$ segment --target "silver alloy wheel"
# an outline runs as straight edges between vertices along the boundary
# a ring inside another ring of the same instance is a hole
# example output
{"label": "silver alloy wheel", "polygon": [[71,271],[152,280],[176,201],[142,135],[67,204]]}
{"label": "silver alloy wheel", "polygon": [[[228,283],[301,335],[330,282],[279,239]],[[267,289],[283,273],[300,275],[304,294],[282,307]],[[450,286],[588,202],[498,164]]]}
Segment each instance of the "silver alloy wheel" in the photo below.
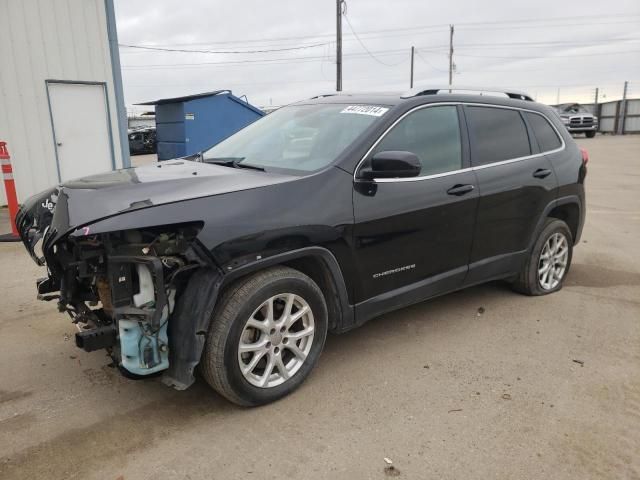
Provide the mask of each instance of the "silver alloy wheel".
{"label": "silver alloy wheel", "polygon": [[256,387],[269,388],[282,384],[298,372],[309,353],[313,344],[315,327],[313,313],[307,302],[301,296],[291,293],[282,293],[269,298],[256,309],[247,321],[243,330],[238,347],[238,360],[241,371],[246,380]]}
{"label": "silver alloy wheel", "polygon": [[551,290],[557,287],[565,275],[568,261],[569,251],[569,245],[566,236],[561,233],[557,232],[549,237],[542,250],[539,258],[538,267],[538,280],[541,287],[545,290]]}

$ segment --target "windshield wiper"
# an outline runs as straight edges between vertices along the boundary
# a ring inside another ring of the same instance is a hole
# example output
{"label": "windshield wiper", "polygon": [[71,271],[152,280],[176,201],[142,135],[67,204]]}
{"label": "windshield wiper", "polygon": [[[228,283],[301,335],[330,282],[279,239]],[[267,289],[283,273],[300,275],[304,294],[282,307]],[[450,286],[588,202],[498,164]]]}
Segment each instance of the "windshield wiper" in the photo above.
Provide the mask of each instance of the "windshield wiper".
{"label": "windshield wiper", "polygon": [[207,158],[203,159],[204,163],[226,166],[234,168],[240,168],[251,169],[261,171],[265,171],[264,168],[259,166],[245,163],[242,163],[245,157],[215,157],[213,158]]}
{"label": "windshield wiper", "polygon": [[236,162],[242,161],[246,157],[203,157],[202,161],[205,163],[208,163],[229,166],[234,166]]}

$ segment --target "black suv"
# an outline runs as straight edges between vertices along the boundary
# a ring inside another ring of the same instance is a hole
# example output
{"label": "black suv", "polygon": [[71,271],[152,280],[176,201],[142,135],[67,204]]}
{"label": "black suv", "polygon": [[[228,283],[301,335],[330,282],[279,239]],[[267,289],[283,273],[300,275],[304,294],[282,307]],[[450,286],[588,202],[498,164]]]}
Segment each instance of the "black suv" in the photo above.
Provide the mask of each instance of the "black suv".
{"label": "black suv", "polygon": [[523,93],[506,92],[502,97],[453,93],[430,88],[404,94],[333,94],[316,97],[279,109],[197,156],[197,161],[178,159],[70,181],[28,199],[16,217],[23,241],[36,263],[47,266],[48,277],[37,281],[39,299],[56,301],[78,326],[76,345],[88,351],[105,348],[124,375],[137,378],[159,373],[165,383],[181,390],[193,384],[196,366],[214,389],[235,403],[253,406],[276,400],[298,387],[317,363],[328,332],[345,332],[376,316],[442,294],[491,280],[506,279],[520,292],[538,296],[559,290],[570,266],[573,247],[579,240],[585,215],[586,153],[578,148],[556,114]]}

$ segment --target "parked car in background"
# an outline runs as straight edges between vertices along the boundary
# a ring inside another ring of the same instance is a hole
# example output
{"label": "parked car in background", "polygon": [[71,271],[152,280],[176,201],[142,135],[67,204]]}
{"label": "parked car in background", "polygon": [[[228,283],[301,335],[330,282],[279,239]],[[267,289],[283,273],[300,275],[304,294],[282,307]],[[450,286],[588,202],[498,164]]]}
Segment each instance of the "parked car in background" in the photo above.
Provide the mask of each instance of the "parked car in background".
{"label": "parked car in background", "polygon": [[585,107],[576,103],[566,104],[557,105],[555,108],[561,118],[562,122],[570,133],[585,133],[586,137],[593,138],[598,130],[598,117],[594,115]]}
{"label": "parked car in background", "polygon": [[87,351],[105,349],[124,375],[140,378],[161,372],[165,383],[181,390],[191,386],[198,365],[205,380],[222,395],[239,405],[254,406],[277,400],[300,386],[319,359],[328,332],[346,332],[381,314],[476,284],[502,278],[525,295],[546,295],[560,290],[571,263],[573,247],[578,244],[585,217],[586,151],[581,151],[553,111],[524,94],[510,91],[499,96],[446,93],[448,89],[428,88],[393,94],[325,94],[282,108],[258,120],[199,155],[198,163],[182,158],[65,182],[25,201],[16,222],[27,250],[39,265],[47,265],[48,277],[37,282],[40,299],[55,300],[79,327],[75,344]]}
{"label": "parked car in background", "polygon": [[156,127],[137,127],[139,128],[129,129],[128,134],[129,148],[130,154],[149,154],[156,153]]}

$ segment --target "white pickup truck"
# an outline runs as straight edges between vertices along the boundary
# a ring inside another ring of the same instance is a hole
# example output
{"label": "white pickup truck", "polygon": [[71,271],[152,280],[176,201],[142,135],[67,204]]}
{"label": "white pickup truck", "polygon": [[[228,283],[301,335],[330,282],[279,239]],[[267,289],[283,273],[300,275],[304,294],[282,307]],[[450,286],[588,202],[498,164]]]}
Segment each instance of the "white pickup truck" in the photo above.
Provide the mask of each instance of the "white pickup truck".
{"label": "white pickup truck", "polygon": [[559,115],[563,123],[570,133],[585,133],[586,137],[593,138],[598,130],[598,117],[594,115],[586,108],[579,104],[576,103],[572,104],[561,104],[554,107]]}

